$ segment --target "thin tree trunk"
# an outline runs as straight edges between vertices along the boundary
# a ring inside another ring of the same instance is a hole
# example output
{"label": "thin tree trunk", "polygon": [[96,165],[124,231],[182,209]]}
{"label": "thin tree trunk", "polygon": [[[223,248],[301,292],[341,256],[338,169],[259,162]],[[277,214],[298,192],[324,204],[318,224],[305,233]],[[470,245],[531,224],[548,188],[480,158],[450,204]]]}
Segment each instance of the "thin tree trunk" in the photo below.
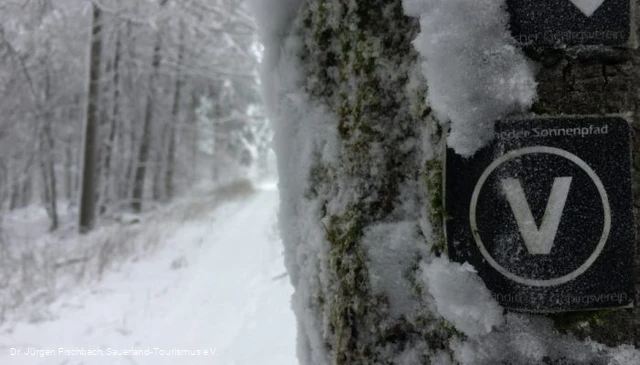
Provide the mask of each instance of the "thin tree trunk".
{"label": "thin tree trunk", "polygon": [[64,173],[64,188],[65,198],[69,203],[73,200],[74,184],[74,179],[72,170],[74,165],[73,152],[71,141],[66,141],[64,148]]}
{"label": "thin tree trunk", "polygon": [[178,54],[177,69],[175,77],[175,83],[172,108],[171,115],[172,117],[168,132],[168,142],[167,161],[164,182],[164,188],[167,199],[172,199],[174,194],[174,173],[175,165],[176,143],[176,127],[179,123],[181,94],[183,85],[181,70],[183,62],[185,47],[185,26],[181,21],[180,26],[180,35],[179,40],[180,44]]}
{"label": "thin tree trunk", "polygon": [[[132,188],[132,177],[136,162],[135,153],[135,144],[136,140],[134,123],[126,118],[124,113],[121,114],[122,119],[118,125],[117,136],[118,151],[120,152],[118,185],[118,199],[122,201],[126,201],[130,199]],[[121,39],[131,39],[133,25],[131,21],[127,21],[124,35]],[[129,59],[134,58],[133,41],[126,48],[126,53]],[[122,70],[123,74],[122,87],[126,87],[124,81],[129,75],[125,73],[124,67]],[[125,56],[125,49],[123,49],[121,55]],[[124,104],[125,98],[120,101]]]}
{"label": "thin tree trunk", "polygon": [[[80,197],[82,173],[83,153],[84,144],[79,145],[76,150],[71,149],[74,142],[72,136],[69,136],[69,145],[72,154],[70,160],[73,167],[71,176],[72,180],[71,189],[72,196],[71,194],[70,206],[78,206]],[[84,126],[86,122],[86,111],[82,112],[87,108],[82,104],[82,95],[76,95],[74,105],[77,105],[77,111],[76,115],[79,126]]]}
{"label": "thin tree trunk", "polygon": [[[45,110],[45,114],[42,116],[43,120],[42,128],[39,134],[40,144],[40,158],[41,172],[43,183],[45,206],[50,219],[50,231],[55,231],[58,227],[57,194],[57,182],[54,163],[55,163],[54,153],[55,143],[52,135],[51,118],[51,113]],[[50,76],[47,72],[45,76],[45,84],[44,88],[45,102],[44,101],[45,108],[48,107],[51,92],[50,87]]]}
{"label": "thin tree trunk", "polygon": [[109,121],[109,133],[107,141],[103,148],[104,158],[104,169],[102,177],[103,184],[102,187],[100,212],[103,213],[106,211],[106,207],[110,202],[110,194],[113,184],[113,180],[111,176],[113,168],[112,166],[113,160],[114,148],[116,141],[118,125],[120,116],[120,85],[119,81],[120,75],[121,40],[119,32],[116,36],[115,52],[113,64],[113,78],[112,82],[113,90],[113,99],[112,112]]}
{"label": "thin tree trunk", "polygon": [[149,162],[149,158],[152,133],[153,107],[153,103],[155,100],[154,80],[161,61],[160,55],[161,43],[159,34],[154,49],[152,65],[153,69],[149,84],[149,88],[144,115],[143,127],[141,135],[141,139],[137,157],[137,166],[134,174],[132,200],[132,208],[134,212],[140,212],[142,208],[142,201],[144,197],[144,190],[147,170]]}
{"label": "thin tree trunk", "polygon": [[9,169],[3,160],[0,160],[0,212],[4,210],[6,201],[10,191],[9,187],[10,181]]}
{"label": "thin tree trunk", "polygon": [[[138,151],[137,164],[134,177],[133,185],[132,204],[131,206],[134,212],[140,212],[142,208],[142,203],[144,196],[144,191],[146,176],[149,161],[152,133],[153,109],[153,104],[156,100],[155,95],[156,95],[155,84],[158,77],[159,70],[162,59],[161,49],[162,45],[161,33],[158,31],[152,58],[152,70],[149,82],[149,90],[147,96],[140,146]],[[160,6],[164,7],[168,0],[161,0]]]}
{"label": "thin tree trunk", "polygon": [[9,190],[9,203],[8,210],[12,211],[18,208],[20,197],[20,190],[21,182],[20,175],[16,174],[17,176],[11,179],[9,183],[10,183]]}
{"label": "thin tree trunk", "polygon": [[40,135],[42,149],[41,164],[41,172],[43,184],[45,207],[50,220],[50,231],[55,231],[58,227],[58,222],[56,177],[53,157],[54,141],[51,133],[51,127],[46,120]]}
{"label": "thin tree trunk", "polygon": [[166,154],[168,138],[168,130],[170,127],[169,123],[163,123],[160,133],[160,137],[156,144],[155,153],[155,160],[153,166],[152,196],[153,201],[161,201],[164,199],[163,188],[164,188],[163,181],[166,158]]}
{"label": "thin tree trunk", "polygon": [[101,40],[101,9],[93,3],[93,27],[91,39],[91,45],[89,90],[85,130],[82,174],[83,174],[81,190],[79,221],[79,229],[82,234],[90,231],[94,228],[96,217],[97,167],[97,138],[99,119],[99,107],[98,109],[99,98],[100,64],[102,43]]}
{"label": "thin tree trunk", "polygon": [[192,184],[196,182],[198,178],[199,156],[199,124],[197,120],[196,110],[198,106],[197,93],[193,90],[190,97],[191,105],[188,119],[189,121],[189,140],[191,148],[191,156],[190,160],[191,162],[191,166],[190,183]]}
{"label": "thin tree trunk", "polygon": [[131,190],[131,179],[134,162],[134,156],[132,152],[133,148],[133,144],[135,140],[131,132],[127,133],[124,117],[120,124],[119,122],[117,133],[117,143],[120,154],[119,176],[117,181],[118,193],[118,199],[122,201],[129,198]]}
{"label": "thin tree trunk", "polygon": [[28,206],[31,202],[32,197],[33,193],[33,179],[31,173],[31,168],[25,173],[24,177],[21,182],[20,187],[19,193],[18,208],[23,208]]}

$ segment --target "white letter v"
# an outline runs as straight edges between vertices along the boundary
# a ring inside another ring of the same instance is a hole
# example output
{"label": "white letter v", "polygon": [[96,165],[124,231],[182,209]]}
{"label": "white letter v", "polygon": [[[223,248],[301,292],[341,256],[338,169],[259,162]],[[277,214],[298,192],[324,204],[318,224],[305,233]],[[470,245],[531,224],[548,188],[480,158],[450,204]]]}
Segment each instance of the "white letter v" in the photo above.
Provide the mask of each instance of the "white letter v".
{"label": "white letter v", "polygon": [[502,179],[502,187],[507,198],[514,215],[525,244],[530,254],[535,255],[549,255],[553,246],[572,180],[572,177],[560,177],[555,179],[540,227],[537,226],[520,182],[518,179]]}

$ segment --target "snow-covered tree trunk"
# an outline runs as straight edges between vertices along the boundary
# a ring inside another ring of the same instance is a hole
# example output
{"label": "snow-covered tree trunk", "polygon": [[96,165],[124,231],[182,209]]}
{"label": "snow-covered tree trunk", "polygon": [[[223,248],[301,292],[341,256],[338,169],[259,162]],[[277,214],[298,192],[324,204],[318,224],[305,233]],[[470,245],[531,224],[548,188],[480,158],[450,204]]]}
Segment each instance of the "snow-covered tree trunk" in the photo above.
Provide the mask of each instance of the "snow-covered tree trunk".
{"label": "snow-covered tree trunk", "polygon": [[[634,349],[640,339],[637,310],[553,315],[547,316],[505,312],[492,297],[472,267],[448,261],[442,226],[445,213],[442,206],[442,166],[446,128],[452,127],[448,143],[464,154],[471,154],[492,135],[494,120],[521,112],[591,114],[637,112],[638,62],[637,52],[621,50],[601,54],[520,50],[508,35],[503,4],[492,0],[366,0],[259,0],[254,3],[265,46],[263,81],[267,105],[274,124],[282,200],[280,218],[288,270],[295,290],[292,304],[298,318],[298,355],[302,365],[415,364],[630,364],[640,361],[640,354]],[[532,63],[524,55],[543,64],[539,77],[539,100],[532,106],[535,94]],[[503,87],[501,96],[490,95]]]}
{"label": "snow-covered tree trunk", "polygon": [[[265,86],[279,88],[281,98],[272,112],[276,118],[276,140],[283,202],[281,216],[289,270],[295,290],[294,307],[299,319],[299,356],[302,364],[334,364],[341,365],[401,363],[400,359],[421,364],[447,348],[455,329],[434,315],[420,277],[420,262],[443,249],[441,225],[441,164],[439,143],[442,131],[432,118],[426,100],[426,85],[420,73],[418,55],[410,44],[419,32],[418,21],[404,15],[401,1],[304,1],[295,13],[288,39],[283,39],[284,51],[278,56],[267,46],[267,63],[281,57],[275,70],[266,70]],[[278,72],[288,77],[283,81],[277,79],[269,80],[270,72]]]}

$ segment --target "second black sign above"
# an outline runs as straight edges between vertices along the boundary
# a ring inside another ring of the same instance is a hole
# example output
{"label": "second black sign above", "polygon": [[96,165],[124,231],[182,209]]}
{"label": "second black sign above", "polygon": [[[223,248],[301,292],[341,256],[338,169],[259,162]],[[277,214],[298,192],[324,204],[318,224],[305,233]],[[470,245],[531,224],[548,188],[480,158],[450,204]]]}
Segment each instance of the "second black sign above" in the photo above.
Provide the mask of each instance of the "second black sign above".
{"label": "second black sign above", "polygon": [[624,45],[628,43],[630,38],[631,19],[630,0],[506,0],[507,5],[510,16],[510,28],[513,36],[520,44],[527,45],[551,46],[568,45]]}

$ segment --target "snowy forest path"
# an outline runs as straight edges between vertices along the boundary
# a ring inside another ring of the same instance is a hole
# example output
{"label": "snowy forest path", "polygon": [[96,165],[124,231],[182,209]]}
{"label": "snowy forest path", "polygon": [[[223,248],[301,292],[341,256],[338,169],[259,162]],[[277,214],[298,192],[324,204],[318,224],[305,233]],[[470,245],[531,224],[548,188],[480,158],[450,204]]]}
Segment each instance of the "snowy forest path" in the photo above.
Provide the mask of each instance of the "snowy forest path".
{"label": "snowy forest path", "polygon": [[[284,268],[276,222],[278,194],[271,185],[240,201],[222,205],[210,216],[172,232],[171,244],[150,258],[137,262],[128,269],[109,275],[92,290],[80,290],[53,303],[50,309],[55,319],[51,321],[16,325],[13,329],[0,331],[0,363],[21,365],[42,364],[90,365],[97,364],[198,364],[243,365],[256,364],[295,365],[295,320],[290,308],[291,287],[287,278],[281,278]],[[102,350],[102,356],[58,354],[60,346],[66,349]],[[53,350],[55,355],[16,355],[16,351],[27,352],[33,350]],[[108,355],[109,349],[120,351],[149,349],[150,353]],[[177,350],[190,352],[184,355],[171,354]]]}

